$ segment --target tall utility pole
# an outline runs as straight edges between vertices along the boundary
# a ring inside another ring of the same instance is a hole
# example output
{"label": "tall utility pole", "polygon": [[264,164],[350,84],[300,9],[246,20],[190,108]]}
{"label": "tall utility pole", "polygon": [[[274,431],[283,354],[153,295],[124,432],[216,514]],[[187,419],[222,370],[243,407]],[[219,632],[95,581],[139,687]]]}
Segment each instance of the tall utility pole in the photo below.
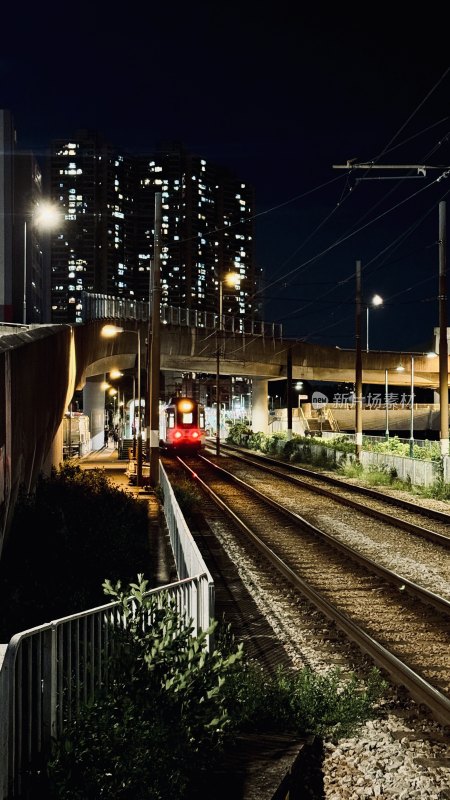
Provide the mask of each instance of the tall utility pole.
{"label": "tall utility pole", "polygon": [[152,331],[150,357],[150,439],[150,483],[152,487],[157,487],[159,480],[159,405],[160,383],[160,266],[161,240],[162,204],[162,193],[158,191],[155,195],[155,223],[153,277],[152,288],[153,292],[152,301]]}
{"label": "tall utility pole", "polygon": [[[442,200],[439,204],[439,387],[440,409],[440,446],[441,456],[449,455],[448,388],[448,350],[447,327],[447,299],[446,276],[446,203]],[[416,175],[407,177],[426,178],[427,170],[440,170],[442,174],[436,181],[446,178],[450,175],[450,168],[446,167],[416,164],[402,165],[398,164],[394,165],[378,164],[373,162],[359,163],[349,160],[345,165],[333,165],[333,169],[341,169],[352,170],[361,169],[367,172],[359,180],[382,180],[397,179],[397,176],[380,178],[369,174],[375,170],[416,170]]]}
{"label": "tall utility pole", "polygon": [[220,358],[222,342],[222,321],[223,299],[223,282],[221,277],[219,280],[219,309],[218,322],[216,332],[216,342],[217,346],[216,357],[216,456],[220,456],[220,428],[221,424],[220,393]]}
{"label": "tall utility pole", "polygon": [[361,261],[356,261],[356,300],[355,351],[355,448],[356,460],[359,461],[362,447],[362,363],[361,340]]}
{"label": "tall utility pole", "polygon": [[446,275],[446,202],[442,200],[439,204],[439,385],[440,407],[440,446],[441,456],[449,455],[448,384],[448,350],[447,327],[447,298]]}
{"label": "tall utility pole", "polygon": [[292,348],[288,346],[287,357],[287,424],[287,438],[292,440],[292,427],[293,429],[292,420]]}

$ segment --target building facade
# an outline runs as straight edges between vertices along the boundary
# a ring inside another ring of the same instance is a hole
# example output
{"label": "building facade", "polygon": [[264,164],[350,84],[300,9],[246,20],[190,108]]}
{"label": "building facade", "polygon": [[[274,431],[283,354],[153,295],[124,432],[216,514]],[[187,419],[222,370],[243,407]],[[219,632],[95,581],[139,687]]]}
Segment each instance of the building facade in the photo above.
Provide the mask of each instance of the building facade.
{"label": "building facade", "polygon": [[0,321],[18,324],[35,324],[49,321],[49,292],[42,245],[43,236],[36,224],[36,213],[42,201],[43,192],[41,168],[32,153],[19,151],[12,113],[7,110],[0,110]]}
{"label": "building facade", "polygon": [[0,321],[7,322],[13,322],[13,269],[13,209],[14,199],[13,182],[14,178],[13,161],[15,145],[15,133],[12,116],[9,111],[0,109]]}
{"label": "building facade", "polygon": [[189,153],[178,143],[160,146],[153,156],[137,156],[119,152],[93,132],[79,131],[72,138],[54,141],[51,148],[50,169],[51,200],[63,210],[63,226],[52,234],[51,265],[52,322],[83,322],[81,296],[83,291],[99,293],[147,302],[151,296],[151,267],[154,255],[155,213],[155,193],[160,192],[162,196],[161,252],[160,261],[161,301],[163,305],[217,312],[219,300],[219,283],[230,270],[240,276],[235,285],[223,291],[223,313],[239,317],[259,317],[259,309],[254,300],[256,284],[253,220],[254,202],[252,189],[228,171]]}

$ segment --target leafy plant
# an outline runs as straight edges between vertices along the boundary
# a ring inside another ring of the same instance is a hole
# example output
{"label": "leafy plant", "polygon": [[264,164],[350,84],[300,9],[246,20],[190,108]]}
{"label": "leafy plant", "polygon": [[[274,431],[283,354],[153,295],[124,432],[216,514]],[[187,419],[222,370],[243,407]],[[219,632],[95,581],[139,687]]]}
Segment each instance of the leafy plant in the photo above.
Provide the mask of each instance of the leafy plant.
{"label": "leafy plant", "polygon": [[40,477],[33,495],[22,492],[16,505],[10,536],[3,550],[0,565],[0,601],[9,611],[0,618],[0,631],[3,641],[7,641],[14,633],[56,618],[92,607],[104,602],[101,586],[106,575],[127,582],[148,564],[150,556],[148,537],[148,513],[145,505],[113,485],[102,470],[83,470],[78,466],[68,464],[52,472],[49,478]]}
{"label": "leafy plant", "polygon": [[195,484],[193,484],[192,480],[186,477],[176,478],[171,480],[171,484],[176,498],[179,504],[183,509],[183,514],[188,522],[192,519],[193,515],[198,511],[201,505],[202,499],[201,493]]}
{"label": "leafy plant", "polygon": [[[423,445],[414,445],[414,457],[418,460],[432,460],[438,462],[438,477],[430,487],[412,485],[410,477],[405,480],[399,479],[395,467],[375,466],[366,469],[354,458],[355,446],[345,435],[316,441],[311,437],[294,436],[288,441],[285,433],[281,432],[267,436],[262,433],[251,433],[247,435],[245,441],[240,438],[238,424],[231,427],[227,441],[266,453],[276,453],[279,457],[294,463],[303,463],[312,464],[319,468],[336,469],[340,474],[350,478],[356,478],[370,486],[378,486],[383,485],[412,493],[419,496],[439,499],[445,501],[450,500],[450,484],[444,482],[443,461],[440,455],[439,443],[426,441]],[[409,456],[409,443],[400,441],[399,437],[393,436],[388,441],[373,443],[369,438],[363,437],[363,445],[366,450],[396,455]],[[329,458],[330,450],[335,450],[336,458]]]}
{"label": "leafy plant", "polygon": [[352,675],[345,678],[338,668],[330,670],[326,675],[321,675],[308,668],[296,671],[280,668],[273,674],[268,674],[255,663],[247,662],[233,674],[225,689],[234,726],[241,731],[274,731],[304,735],[311,734],[330,737],[335,740],[354,733],[359,724],[375,714],[375,706],[387,687],[376,667],[370,671],[365,687]]}
{"label": "leafy plant", "polygon": [[183,798],[191,776],[211,761],[219,750],[230,723],[224,687],[228,678],[243,655],[242,644],[226,652],[216,648],[211,652],[206,651],[207,638],[218,625],[214,620],[209,629],[194,637],[191,620],[186,620],[166,593],[151,594],[147,592],[148,583],[140,573],[136,582],[123,592],[120,581],[114,585],[108,580],[103,583],[104,593],[118,602],[123,628],[114,631],[114,654],[111,660],[109,684],[92,704],[84,707],[78,718],[66,725],[64,736],[54,744],[53,754],[48,764],[49,783],[56,798],[105,797],[143,799]]}
{"label": "leafy plant", "polygon": [[[108,688],[103,689],[92,704],[83,707],[78,717],[67,723],[63,737],[55,743],[48,767],[49,796],[61,800],[112,797],[122,800],[177,800],[189,796],[200,774],[219,761],[224,745],[239,733],[276,731],[303,736],[309,734],[328,735],[335,739],[353,733],[359,724],[376,713],[376,704],[386,687],[376,668],[371,671],[365,686],[352,675],[346,678],[337,669],[321,676],[308,669],[295,671],[281,668],[269,674],[256,663],[245,659],[242,644],[237,647],[229,626],[213,621],[209,629],[194,637],[191,621],[184,618],[166,593],[148,594],[146,581],[141,574],[124,592],[120,583],[103,582],[104,593],[119,602],[119,613],[124,627],[113,631],[114,645]],[[209,653],[206,647],[207,635],[217,628],[216,647]]]}

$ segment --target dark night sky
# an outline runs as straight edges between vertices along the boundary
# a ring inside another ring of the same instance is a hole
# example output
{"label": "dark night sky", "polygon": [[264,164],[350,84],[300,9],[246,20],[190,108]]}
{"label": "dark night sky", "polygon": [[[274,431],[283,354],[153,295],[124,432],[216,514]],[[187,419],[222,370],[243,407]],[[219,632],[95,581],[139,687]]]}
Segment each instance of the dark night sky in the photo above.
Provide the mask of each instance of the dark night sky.
{"label": "dark night sky", "polygon": [[[97,129],[115,145],[134,152],[149,152],[161,139],[181,140],[189,150],[227,167],[256,188],[256,247],[259,266],[265,271],[265,319],[282,323],[285,335],[343,347],[354,347],[355,260],[361,260],[363,296],[366,301],[376,292],[386,300],[383,306],[370,312],[370,349],[429,350],[434,326],[438,326],[438,207],[450,190],[450,179],[436,180],[450,164],[450,73],[446,27],[436,14],[418,19],[406,4],[401,17],[392,12],[393,4],[359,7],[344,4],[316,4],[315,11],[299,3],[213,2],[149,4],[130,2],[120,5],[81,1],[69,7],[51,2],[32,8],[2,11],[3,29],[12,31],[0,54],[1,82],[0,107],[12,110],[20,146],[43,154],[53,138],[69,135],[80,127]],[[382,164],[424,164],[438,167],[419,179],[416,170],[337,170],[332,167],[349,159]],[[354,20],[356,8],[365,16]]]}

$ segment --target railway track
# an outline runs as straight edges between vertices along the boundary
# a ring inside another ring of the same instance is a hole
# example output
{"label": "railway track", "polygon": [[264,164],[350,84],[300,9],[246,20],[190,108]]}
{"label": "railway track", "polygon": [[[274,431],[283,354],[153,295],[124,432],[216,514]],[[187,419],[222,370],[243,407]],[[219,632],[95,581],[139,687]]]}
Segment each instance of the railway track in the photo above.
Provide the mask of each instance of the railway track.
{"label": "railway track", "polygon": [[[221,445],[221,449],[229,456],[239,460],[243,463],[259,467],[266,472],[283,477],[287,480],[345,505],[375,518],[389,522],[395,520],[396,526],[450,549],[450,514],[399,498],[390,496],[378,490],[356,485],[351,485],[341,479],[327,475],[260,454],[252,453],[230,445]],[[356,500],[358,496],[365,499]]]}
{"label": "railway track", "polygon": [[[263,490],[258,490],[222,467],[230,461],[221,457],[219,466],[201,456],[177,460],[218,505],[239,533],[240,540],[264,556],[286,581],[311,602],[380,667],[390,674],[395,683],[405,686],[416,701],[427,706],[438,721],[444,724],[450,724],[450,661],[449,657],[450,601],[386,567],[334,537],[286,506],[287,486],[293,485],[284,479],[284,490],[280,490],[280,477],[266,474],[263,478]],[[273,492],[283,499],[283,506],[270,496]],[[329,513],[330,501],[328,497],[324,502]],[[383,529],[386,524],[383,520],[380,524]]]}

